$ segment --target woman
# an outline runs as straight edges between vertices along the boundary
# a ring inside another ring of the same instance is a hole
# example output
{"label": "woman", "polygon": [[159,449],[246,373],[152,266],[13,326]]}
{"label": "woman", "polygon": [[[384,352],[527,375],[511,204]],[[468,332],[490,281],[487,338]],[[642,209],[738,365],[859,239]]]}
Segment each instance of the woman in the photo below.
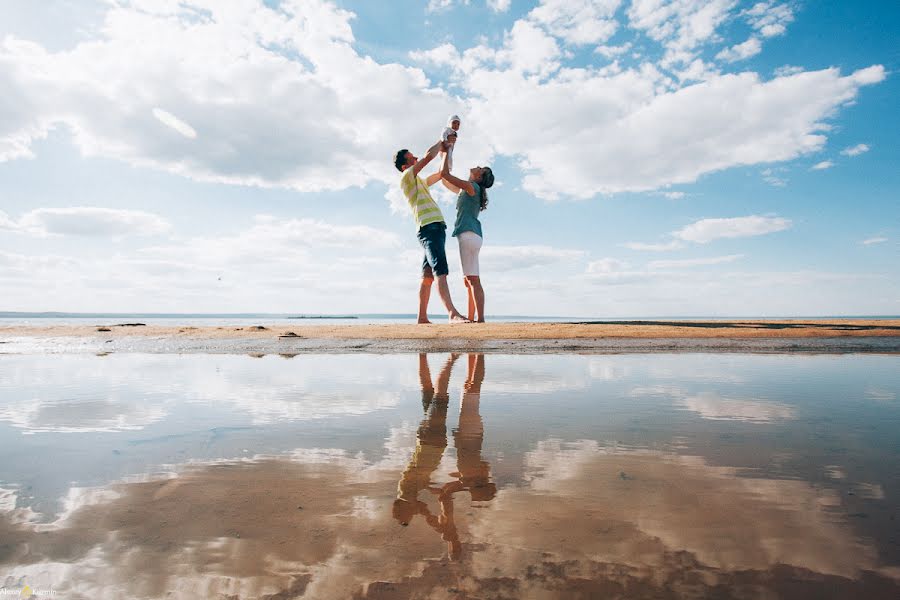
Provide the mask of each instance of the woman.
{"label": "woman", "polygon": [[483,241],[482,228],[478,216],[487,207],[488,201],[486,190],[494,184],[494,177],[490,167],[473,167],[470,171],[468,180],[463,180],[450,173],[446,152],[442,160],[441,176],[447,188],[458,194],[457,203],[457,215],[452,236],[457,237],[465,284],[468,292],[468,317],[469,321],[484,322],[484,293],[479,274],[479,254]]}

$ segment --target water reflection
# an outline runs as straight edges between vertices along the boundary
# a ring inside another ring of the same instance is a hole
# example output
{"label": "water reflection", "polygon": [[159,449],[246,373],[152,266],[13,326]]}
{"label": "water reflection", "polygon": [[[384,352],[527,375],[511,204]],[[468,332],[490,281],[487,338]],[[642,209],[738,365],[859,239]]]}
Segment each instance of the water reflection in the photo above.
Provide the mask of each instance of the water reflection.
{"label": "water reflection", "polygon": [[[461,399],[458,427],[454,429],[453,435],[457,456],[457,471],[450,473],[455,479],[439,485],[432,477],[442,459],[447,445],[446,422],[450,399],[447,390],[452,369],[459,357],[458,353],[450,355],[433,386],[427,355],[419,354],[419,377],[422,390],[422,402],[426,415],[418,428],[416,449],[398,484],[398,496],[393,505],[393,516],[400,525],[408,526],[413,517],[420,514],[447,544],[451,559],[458,559],[463,551],[455,521],[454,508],[454,494],[467,491],[473,501],[489,501],[496,495],[496,485],[490,481],[490,465],[482,456],[482,445],[484,434],[483,420],[479,412],[481,388],[485,373],[485,358],[483,354],[468,354],[468,369]],[[439,515],[433,514],[427,502],[419,499],[421,491],[426,491],[437,498],[440,509]]]}
{"label": "water reflection", "polygon": [[[896,357],[740,357],[690,356],[523,357],[443,354],[430,356],[246,357],[86,357],[55,362],[59,357],[0,358],[0,450],[7,460],[0,462],[0,593],[24,587],[57,590],[63,597],[208,598],[699,598],[900,598],[900,544],[895,523],[899,494],[900,414]],[[130,428],[105,426],[108,420],[142,406],[164,408],[153,419],[133,417]],[[40,499],[55,494],[55,505]]]}

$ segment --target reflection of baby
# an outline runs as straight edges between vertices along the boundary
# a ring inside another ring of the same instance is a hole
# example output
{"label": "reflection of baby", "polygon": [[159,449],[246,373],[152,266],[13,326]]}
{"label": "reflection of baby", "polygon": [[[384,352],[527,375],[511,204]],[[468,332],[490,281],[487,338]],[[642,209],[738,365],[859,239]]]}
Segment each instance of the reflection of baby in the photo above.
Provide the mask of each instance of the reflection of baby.
{"label": "reflection of baby", "polygon": [[460,125],[460,117],[456,115],[452,115],[448,120],[447,124],[442,133],[442,141],[449,141],[451,144],[447,152],[447,160],[449,168],[452,170],[452,156]]}

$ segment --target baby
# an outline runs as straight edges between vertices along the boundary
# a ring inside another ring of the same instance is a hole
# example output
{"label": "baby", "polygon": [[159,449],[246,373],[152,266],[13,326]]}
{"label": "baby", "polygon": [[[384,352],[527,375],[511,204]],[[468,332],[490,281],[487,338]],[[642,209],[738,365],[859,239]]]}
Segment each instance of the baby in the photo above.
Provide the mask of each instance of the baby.
{"label": "baby", "polygon": [[452,115],[448,120],[447,127],[445,127],[442,133],[442,140],[446,141],[450,141],[451,145],[447,151],[447,159],[449,167],[452,171],[452,156],[460,125],[460,117],[456,115]]}

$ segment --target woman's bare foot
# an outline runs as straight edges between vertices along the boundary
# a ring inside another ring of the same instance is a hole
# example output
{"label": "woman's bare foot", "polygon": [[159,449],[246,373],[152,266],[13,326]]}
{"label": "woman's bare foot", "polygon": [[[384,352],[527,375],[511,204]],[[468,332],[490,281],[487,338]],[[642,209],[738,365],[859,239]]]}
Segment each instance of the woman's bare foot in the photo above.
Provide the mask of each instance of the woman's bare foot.
{"label": "woman's bare foot", "polygon": [[417,324],[431,324],[433,323],[429,320],[425,319],[426,320],[419,320],[418,319]]}
{"label": "woman's bare foot", "polygon": [[449,316],[449,323],[452,324],[467,323],[471,323],[470,320],[457,313],[457,314]]}

